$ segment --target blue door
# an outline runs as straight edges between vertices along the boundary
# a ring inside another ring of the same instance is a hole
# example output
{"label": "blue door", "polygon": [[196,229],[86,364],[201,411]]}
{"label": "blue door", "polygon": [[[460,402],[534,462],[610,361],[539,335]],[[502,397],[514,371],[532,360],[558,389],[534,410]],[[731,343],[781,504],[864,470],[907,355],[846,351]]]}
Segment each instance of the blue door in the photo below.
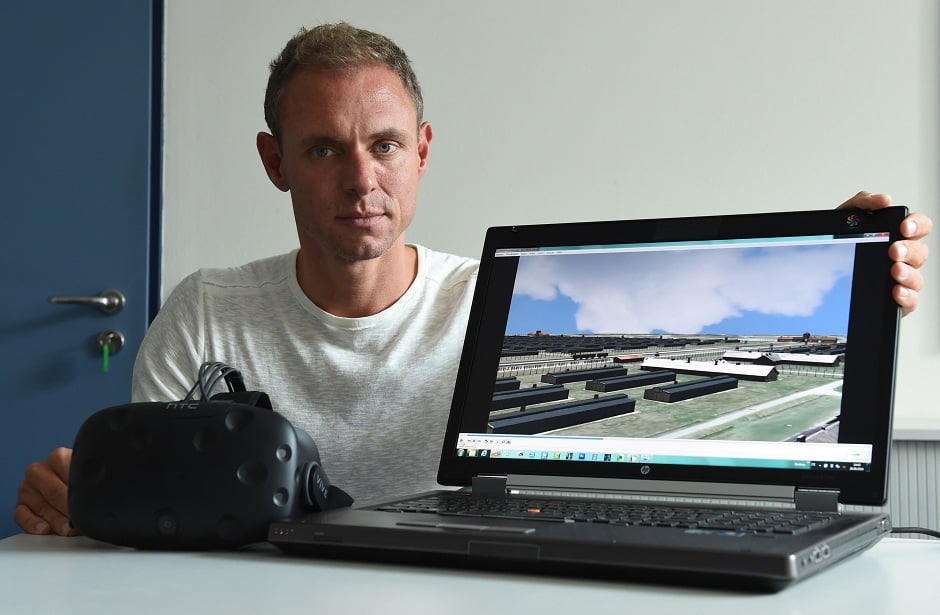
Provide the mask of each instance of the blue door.
{"label": "blue door", "polygon": [[[154,151],[154,118],[158,118],[159,84],[154,85],[154,75],[159,75],[162,4],[157,0],[30,0],[4,3],[0,11],[0,101],[2,132],[0,275],[0,451],[0,538],[18,531],[12,520],[18,485],[29,462],[44,459],[55,446],[70,446],[78,427],[89,414],[101,408],[129,401],[132,362],[149,320],[157,281],[151,215],[158,210],[151,187],[158,182],[159,153]],[[120,310],[89,303],[51,303],[49,297],[94,298],[109,290],[119,291],[126,300]],[[116,349],[121,335],[124,347]]]}

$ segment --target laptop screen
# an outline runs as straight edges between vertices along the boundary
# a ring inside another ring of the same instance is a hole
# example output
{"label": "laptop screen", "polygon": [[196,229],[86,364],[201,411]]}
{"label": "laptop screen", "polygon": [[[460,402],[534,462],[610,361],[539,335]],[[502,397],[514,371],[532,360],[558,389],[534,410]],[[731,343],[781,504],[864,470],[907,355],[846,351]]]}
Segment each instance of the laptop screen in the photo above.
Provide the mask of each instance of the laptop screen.
{"label": "laptop screen", "polygon": [[892,215],[829,211],[497,228],[489,233],[453,410],[441,466],[476,472],[772,483],[845,489],[845,500],[883,502],[898,312],[891,301],[888,248],[903,211]]}

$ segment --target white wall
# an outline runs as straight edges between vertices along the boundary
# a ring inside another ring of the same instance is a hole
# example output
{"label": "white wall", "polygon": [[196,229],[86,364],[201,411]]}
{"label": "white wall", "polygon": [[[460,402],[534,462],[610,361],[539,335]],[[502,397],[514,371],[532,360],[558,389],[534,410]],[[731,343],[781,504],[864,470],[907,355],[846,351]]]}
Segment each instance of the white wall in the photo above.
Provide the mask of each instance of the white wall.
{"label": "white wall", "polygon": [[[409,53],[424,88],[427,118],[434,124],[431,168],[422,183],[419,213],[407,237],[436,249],[477,257],[486,227],[500,224],[832,207],[861,189],[890,192],[897,202],[927,213],[940,223],[938,200],[940,9],[934,0],[709,0],[581,0],[503,0],[456,3],[435,1],[168,0],[166,27],[166,115],[164,295],[189,271],[204,266],[225,266],[284,251],[296,246],[288,197],[270,186],[254,151],[254,133],[264,129],[262,105],[268,62],[300,26],[342,19],[389,35]],[[922,295],[922,309],[904,321],[897,412],[905,427],[940,416],[931,388],[940,369],[940,265],[926,268],[929,287]]]}

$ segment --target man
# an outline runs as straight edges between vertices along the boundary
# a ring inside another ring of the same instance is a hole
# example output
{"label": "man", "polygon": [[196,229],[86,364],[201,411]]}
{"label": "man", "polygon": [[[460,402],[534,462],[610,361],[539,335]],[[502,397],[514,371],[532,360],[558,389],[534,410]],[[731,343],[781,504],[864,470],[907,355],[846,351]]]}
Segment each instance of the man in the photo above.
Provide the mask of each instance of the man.
{"label": "man", "polygon": [[[187,393],[203,361],[222,361],[240,370],[248,387],[268,391],[277,410],[315,438],[332,481],[360,499],[435,488],[436,456],[413,456],[418,444],[432,437],[442,441],[478,263],[405,243],[403,235],[415,212],[418,182],[427,169],[432,129],[423,119],[421,91],[405,53],[387,38],[340,23],[300,32],[273,63],[264,106],[270,132],[257,135],[257,147],[266,172],[277,189],[290,192],[300,243],[299,251],[228,270],[200,271],[183,281],[171,295],[144,340],[134,369],[134,401],[180,399]],[[46,461],[30,465],[21,486],[14,520],[27,532],[69,534],[66,485],[71,451],[57,448]],[[913,213],[901,227],[906,240],[892,245],[894,297],[906,314],[916,308],[927,249],[921,241],[933,224],[927,217]],[[861,192],[841,206],[875,208],[890,205],[890,197]]]}

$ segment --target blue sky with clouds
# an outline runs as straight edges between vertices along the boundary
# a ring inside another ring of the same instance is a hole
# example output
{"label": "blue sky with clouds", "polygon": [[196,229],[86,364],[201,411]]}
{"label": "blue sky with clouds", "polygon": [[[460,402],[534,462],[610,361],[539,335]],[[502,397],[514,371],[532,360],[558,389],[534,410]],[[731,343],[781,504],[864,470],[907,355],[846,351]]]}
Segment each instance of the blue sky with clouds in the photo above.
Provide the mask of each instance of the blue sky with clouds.
{"label": "blue sky with clouds", "polygon": [[649,251],[592,254],[548,255],[521,257],[506,334],[524,334],[538,329],[550,333],[605,333],[628,334],[659,333],[686,334],[800,334],[807,331],[816,334],[845,335],[855,245],[849,243],[834,245],[783,246],[752,248],[723,247],[693,250]]}

